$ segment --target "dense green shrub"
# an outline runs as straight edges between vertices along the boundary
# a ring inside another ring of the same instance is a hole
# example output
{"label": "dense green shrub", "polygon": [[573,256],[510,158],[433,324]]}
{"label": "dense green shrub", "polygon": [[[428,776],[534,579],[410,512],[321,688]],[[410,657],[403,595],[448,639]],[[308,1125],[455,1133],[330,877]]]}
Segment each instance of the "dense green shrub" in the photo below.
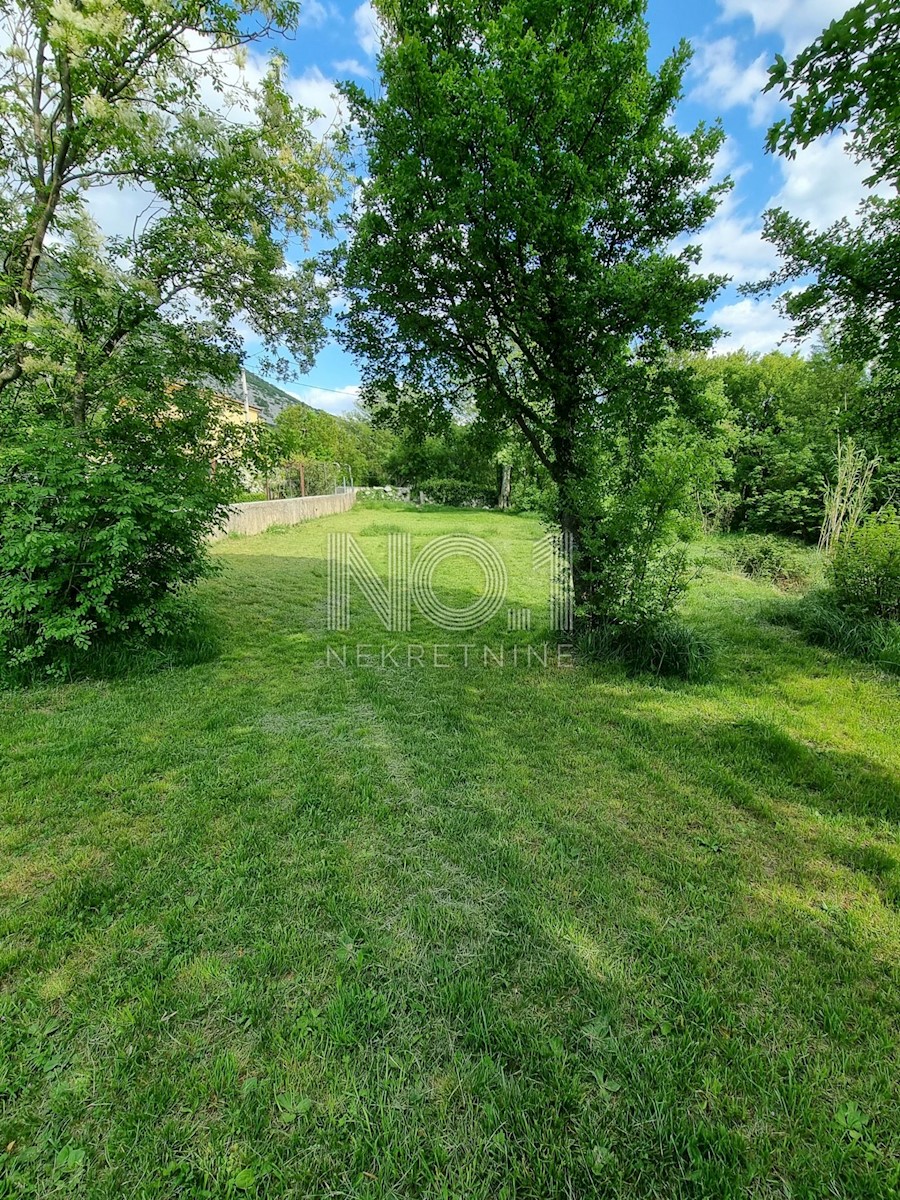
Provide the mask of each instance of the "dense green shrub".
{"label": "dense green shrub", "polygon": [[240,491],[248,441],[262,435],[218,419],[215,400],[189,387],[169,396],[162,387],[155,401],[145,396],[139,406],[124,400],[81,428],[63,425],[33,410],[27,416],[6,410],[0,416],[0,666],[15,667],[39,663],[60,666],[72,652],[83,652],[111,636],[164,634],[179,618],[173,601],[184,588],[211,570],[206,545],[227,503]]}
{"label": "dense green shrub", "polygon": [[738,570],[750,578],[771,582],[785,589],[801,587],[808,581],[808,572],[801,550],[782,539],[766,535],[747,535],[733,540],[730,548],[733,561]]}
{"label": "dense green shrub", "polygon": [[478,484],[458,479],[431,478],[423,481],[419,488],[430,502],[456,507],[473,506],[484,506],[490,503],[483,487]]}
{"label": "dense green shrub", "polygon": [[736,530],[798,538],[814,544],[818,539],[824,516],[824,492],[827,481],[834,479],[838,443],[851,437],[870,458],[877,455],[882,461],[874,482],[875,495],[883,501],[897,486],[900,439],[897,435],[896,406],[887,387],[877,386],[862,367],[841,361],[824,346],[807,359],[778,352],[760,356],[742,352],[694,360],[700,378],[721,385],[728,408],[727,425],[730,437],[728,468],[720,478],[717,501],[708,508],[708,530]]}
{"label": "dense green shrub", "polygon": [[866,619],[900,620],[900,513],[892,509],[886,509],[869,517],[853,533],[839,541],[827,575],[837,608]]}

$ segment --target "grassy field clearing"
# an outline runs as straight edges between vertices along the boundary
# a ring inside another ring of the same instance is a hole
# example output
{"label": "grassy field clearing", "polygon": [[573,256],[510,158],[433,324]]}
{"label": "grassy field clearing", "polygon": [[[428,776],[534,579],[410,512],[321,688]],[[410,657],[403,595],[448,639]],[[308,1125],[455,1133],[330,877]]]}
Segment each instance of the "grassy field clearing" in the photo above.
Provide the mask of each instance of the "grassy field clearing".
{"label": "grassy field clearing", "polygon": [[[327,533],[353,532],[373,562],[385,563],[388,532],[484,536],[510,566],[510,603],[543,609],[546,580],[530,568],[537,521],[498,514],[360,506],[343,516],[217,546],[226,571],[202,590],[218,631],[218,653],[191,667],[0,694],[0,1097],[0,1196],[507,1197],[896,1197],[900,1188],[900,979],[900,683],[811,647],[758,615],[780,599],[773,589],[712,568],[692,592],[689,617],[719,642],[717,674],[704,685],[628,679],[612,669],[512,663],[511,648],[557,638],[506,631],[506,609],[478,635],[444,634],[415,616],[412,635],[388,635],[357,599],[350,635],[325,631]],[[450,667],[355,666],[355,646],[436,645]],[[481,578],[471,565],[446,563],[436,577],[447,602],[464,605]],[[504,668],[481,666],[482,645],[505,646]],[[326,665],[327,646],[351,645],[348,668]]]}

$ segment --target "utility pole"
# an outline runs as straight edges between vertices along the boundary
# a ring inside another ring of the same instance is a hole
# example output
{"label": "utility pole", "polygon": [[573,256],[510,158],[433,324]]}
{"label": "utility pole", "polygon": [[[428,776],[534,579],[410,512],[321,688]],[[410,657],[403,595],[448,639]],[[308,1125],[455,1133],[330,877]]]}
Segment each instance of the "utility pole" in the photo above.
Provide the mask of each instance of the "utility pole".
{"label": "utility pole", "polygon": [[244,402],[245,414],[248,424],[250,419],[250,414],[249,393],[246,375],[246,371],[243,367],[241,370],[241,379],[243,396]]}

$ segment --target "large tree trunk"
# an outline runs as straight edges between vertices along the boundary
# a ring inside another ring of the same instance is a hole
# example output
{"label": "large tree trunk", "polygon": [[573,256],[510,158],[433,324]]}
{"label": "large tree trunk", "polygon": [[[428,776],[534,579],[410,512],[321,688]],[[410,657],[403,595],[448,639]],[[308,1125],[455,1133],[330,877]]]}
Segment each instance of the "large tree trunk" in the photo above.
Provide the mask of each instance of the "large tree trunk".
{"label": "large tree trunk", "polygon": [[576,615],[575,619],[576,629],[590,628],[593,586],[591,557],[586,547],[589,543],[579,496],[585,477],[584,466],[578,452],[578,442],[574,420],[575,405],[560,398],[557,404],[557,427],[553,441],[554,459],[552,475],[558,490],[558,522],[567,544],[566,549],[571,561],[572,592]]}
{"label": "large tree trunk", "polygon": [[506,510],[509,508],[511,487],[511,466],[505,463],[501,465],[501,478],[498,499],[498,507],[502,510]]}

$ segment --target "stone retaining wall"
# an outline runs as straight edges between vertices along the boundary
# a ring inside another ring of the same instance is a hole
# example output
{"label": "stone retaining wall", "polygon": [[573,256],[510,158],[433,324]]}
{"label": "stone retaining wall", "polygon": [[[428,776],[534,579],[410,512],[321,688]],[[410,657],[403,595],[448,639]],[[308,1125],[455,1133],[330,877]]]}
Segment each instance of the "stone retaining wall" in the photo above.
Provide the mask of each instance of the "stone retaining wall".
{"label": "stone retaining wall", "polygon": [[232,534],[252,535],[260,533],[275,525],[293,525],[321,517],[346,512],[356,503],[356,491],[347,489],[340,494],[290,499],[242,503],[231,507],[227,520],[215,537],[219,538]]}

